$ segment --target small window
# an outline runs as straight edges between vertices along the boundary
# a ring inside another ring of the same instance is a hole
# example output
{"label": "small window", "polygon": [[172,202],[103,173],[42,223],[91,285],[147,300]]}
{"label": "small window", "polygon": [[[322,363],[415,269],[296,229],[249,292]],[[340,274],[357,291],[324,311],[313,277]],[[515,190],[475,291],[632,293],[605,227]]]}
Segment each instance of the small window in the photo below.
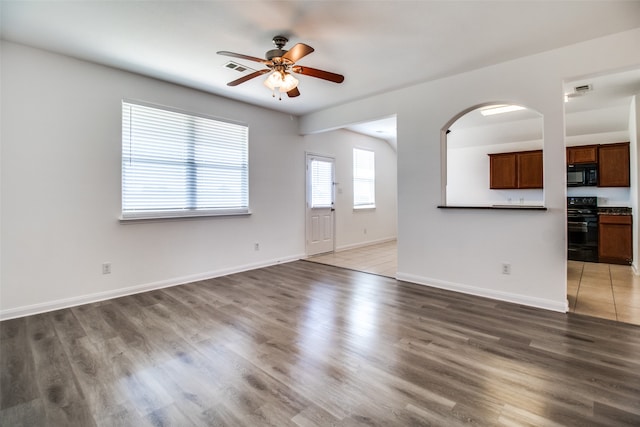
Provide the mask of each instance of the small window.
{"label": "small window", "polygon": [[123,101],[122,106],[122,219],[248,214],[248,126],[179,111]]}
{"label": "small window", "polygon": [[353,183],[354,205],[354,209],[375,208],[375,153],[372,151],[353,148]]}
{"label": "small window", "polygon": [[329,161],[318,159],[313,159],[311,162],[311,208],[325,208],[333,206],[333,161]]}

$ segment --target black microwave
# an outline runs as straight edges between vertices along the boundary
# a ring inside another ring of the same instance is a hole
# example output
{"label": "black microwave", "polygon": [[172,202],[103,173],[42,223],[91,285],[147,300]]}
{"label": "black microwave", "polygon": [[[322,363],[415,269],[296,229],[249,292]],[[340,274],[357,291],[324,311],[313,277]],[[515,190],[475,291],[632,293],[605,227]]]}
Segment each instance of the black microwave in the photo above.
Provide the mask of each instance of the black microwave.
{"label": "black microwave", "polygon": [[573,165],[568,165],[567,170],[567,186],[571,187],[588,186],[597,186],[597,164],[577,164]]}

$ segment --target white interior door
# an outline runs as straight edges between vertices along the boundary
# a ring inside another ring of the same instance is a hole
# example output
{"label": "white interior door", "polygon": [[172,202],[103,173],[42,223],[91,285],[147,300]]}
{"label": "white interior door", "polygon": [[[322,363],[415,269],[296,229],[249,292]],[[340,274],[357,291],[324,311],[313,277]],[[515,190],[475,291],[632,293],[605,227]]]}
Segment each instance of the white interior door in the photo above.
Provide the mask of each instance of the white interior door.
{"label": "white interior door", "polygon": [[329,157],[307,154],[306,165],[307,200],[306,205],[306,255],[312,255],[334,251],[334,180],[335,172],[334,159]]}

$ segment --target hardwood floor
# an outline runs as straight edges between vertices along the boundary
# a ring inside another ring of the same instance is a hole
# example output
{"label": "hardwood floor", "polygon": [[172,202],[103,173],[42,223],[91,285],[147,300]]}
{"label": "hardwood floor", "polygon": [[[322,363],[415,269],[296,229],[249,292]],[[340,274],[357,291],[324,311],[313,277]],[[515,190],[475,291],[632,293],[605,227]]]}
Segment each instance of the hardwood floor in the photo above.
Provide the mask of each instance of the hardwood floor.
{"label": "hardwood floor", "polygon": [[[582,314],[640,325],[640,276],[635,275],[630,266],[615,265],[600,263],[590,263],[574,261],[568,261],[567,294],[570,312]],[[391,241],[333,253],[322,254],[308,258],[309,261],[351,269],[391,277],[395,277],[397,270],[397,245],[396,241]]]}
{"label": "hardwood floor", "polygon": [[640,425],[640,327],[576,314],[562,314],[405,283],[389,278],[303,261],[295,262],[34,316],[0,322],[0,426],[341,426],[476,425],[533,426]]}

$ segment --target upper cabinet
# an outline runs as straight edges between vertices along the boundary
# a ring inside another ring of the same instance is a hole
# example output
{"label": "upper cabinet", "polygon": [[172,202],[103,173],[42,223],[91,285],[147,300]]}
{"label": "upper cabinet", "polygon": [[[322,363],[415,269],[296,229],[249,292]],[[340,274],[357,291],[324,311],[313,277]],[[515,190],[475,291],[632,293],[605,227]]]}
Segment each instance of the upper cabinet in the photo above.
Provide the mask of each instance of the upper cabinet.
{"label": "upper cabinet", "polygon": [[543,188],[543,154],[542,150],[530,151],[490,154],[490,189],[539,189]]}
{"label": "upper cabinet", "polygon": [[502,153],[498,154],[490,154],[490,189],[512,189],[517,188],[517,181],[516,168],[517,166],[516,153]]}
{"label": "upper cabinet", "polygon": [[598,149],[598,187],[630,187],[630,163],[629,142],[621,143],[600,145]]}
{"label": "upper cabinet", "polygon": [[629,142],[622,142],[620,143],[567,147],[566,150],[567,165],[592,164],[597,165],[597,187],[630,187],[630,159]]}
{"label": "upper cabinet", "polygon": [[589,145],[587,146],[567,147],[566,154],[567,164],[575,164],[598,163],[598,145]]}
{"label": "upper cabinet", "polygon": [[543,154],[542,150],[535,150],[537,151],[522,152],[517,154],[517,166],[518,188],[525,189],[539,189],[543,188]]}

